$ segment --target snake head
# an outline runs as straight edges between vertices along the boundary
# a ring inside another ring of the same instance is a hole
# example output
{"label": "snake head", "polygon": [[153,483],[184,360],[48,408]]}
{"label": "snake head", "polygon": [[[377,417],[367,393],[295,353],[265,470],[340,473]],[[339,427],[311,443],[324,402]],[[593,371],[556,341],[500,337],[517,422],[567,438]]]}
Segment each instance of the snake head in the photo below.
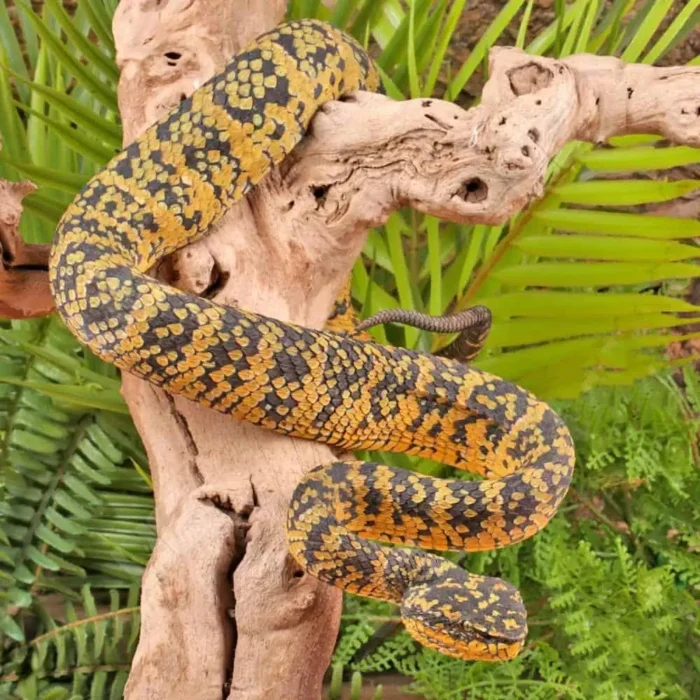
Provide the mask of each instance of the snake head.
{"label": "snake head", "polygon": [[403,620],[407,630],[416,640],[447,655],[467,660],[494,661],[508,660],[517,656],[522,647],[527,634],[526,611],[519,593],[515,587],[500,579],[471,575],[459,569],[452,569],[448,575],[438,578],[433,582],[411,586],[404,596],[401,609]]}

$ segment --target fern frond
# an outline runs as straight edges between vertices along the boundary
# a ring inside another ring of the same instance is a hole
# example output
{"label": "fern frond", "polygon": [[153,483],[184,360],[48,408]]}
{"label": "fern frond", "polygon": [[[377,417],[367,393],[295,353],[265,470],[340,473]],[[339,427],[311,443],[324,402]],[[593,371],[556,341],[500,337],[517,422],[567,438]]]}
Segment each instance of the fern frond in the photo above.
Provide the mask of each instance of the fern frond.
{"label": "fern frond", "polygon": [[62,611],[51,610],[39,600],[22,617],[22,623],[27,631],[32,630],[26,641],[4,646],[0,654],[0,692],[5,697],[39,698],[50,697],[112,698],[116,700],[122,697],[137,640],[140,620],[138,605],[138,587],[131,588],[125,595],[111,590],[108,599],[96,599],[89,586],[82,586],[79,609],[69,600]]}

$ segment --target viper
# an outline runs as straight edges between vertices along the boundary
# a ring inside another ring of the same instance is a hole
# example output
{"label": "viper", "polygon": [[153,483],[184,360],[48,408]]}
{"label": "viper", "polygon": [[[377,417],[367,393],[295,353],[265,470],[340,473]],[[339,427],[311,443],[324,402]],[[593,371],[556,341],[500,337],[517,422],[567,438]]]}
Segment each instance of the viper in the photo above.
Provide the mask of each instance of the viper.
{"label": "viper", "polygon": [[356,329],[341,327],[342,310],[325,330],[312,330],[185,293],[147,275],[156,261],[203,236],[230,206],[250,192],[302,139],[316,111],[324,103],[361,90],[380,91],[380,75],[365,51],[353,40],[327,24],[306,20],[285,24],[255,40],[214,77],[122,151],[86,185],[61,218],[51,251],[50,282],[58,311],[73,334],[99,357],[164,389],[221,412],[286,435],[319,441],[347,450],[378,450],[421,456],[484,476],[484,480],[439,479],[371,462],[341,461],[313,468],[297,486],[289,508],[287,531],[291,554],[312,576],[351,592],[399,603],[406,628],[419,642],[458,658],[487,660],[510,659],[520,651],[527,633],[526,612],[517,588],[500,579],[474,575],[434,553],[443,550],[482,551],[512,545],[536,534],[554,515],[570,484],[575,455],[569,431],[551,408],[520,387],[452,358],[377,344]]}

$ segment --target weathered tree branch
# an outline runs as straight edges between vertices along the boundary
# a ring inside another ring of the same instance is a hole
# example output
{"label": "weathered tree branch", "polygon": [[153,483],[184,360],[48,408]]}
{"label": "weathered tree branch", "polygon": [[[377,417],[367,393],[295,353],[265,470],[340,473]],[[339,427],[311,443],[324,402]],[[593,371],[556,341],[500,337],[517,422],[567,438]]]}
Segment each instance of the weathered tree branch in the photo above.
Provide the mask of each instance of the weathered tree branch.
{"label": "weathered tree branch", "polygon": [[[364,241],[367,228],[382,223],[391,211],[406,204],[456,221],[502,222],[542,192],[548,160],[571,138],[601,141],[614,134],[651,130],[685,143],[700,143],[698,71],[627,66],[614,59],[575,57],[564,62],[531,58],[519,51],[499,49],[492,52],[490,75],[481,106],[468,112],[436,99],[397,103],[379,95],[359,94],[353,101],[326,105],[315,120],[311,134],[287,161],[205,240],[177,254],[160,270],[167,279],[190,291],[313,327],[321,327]],[[226,643],[201,651],[202,639],[227,639],[221,628],[222,600],[211,594],[195,600],[192,596],[222,589],[193,576],[202,569],[221,572],[220,562],[232,535],[225,528],[209,533],[222,516],[214,511],[195,528],[187,523],[203,507],[188,495],[201,481],[212,491],[228,491],[239,515],[252,511],[247,546],[234,574],[237,636],[231,697],[316,698],[337,629],[339,602],[336,593],[299,574],[287,554],[282,524],[290,492],[303,471],[332,457],[328,448],[270,435],[170,397],[134,379],[125,380],[125,394],[147,444],[156,483],[160,540],[145,579],[143,635],[130,684],[131,697],[165,697],[186,686],[188,697],[209,697],[199,681],[204,667],[212,679],[221,678]],[[180,54],[201,56],[202,36],[213,28],[189,18],[177,17],[187,29],[173,45],[173,24],[163,17],[157,35]],[[191,649],[186,667],[172,662],[173,645],[161,646],[170,630],[183,628],[190,621],[190,633],[178,637],[178,654]],[[181,75],[145,101],[149,123],[148,104],[168,105],[183,87]],[[175,582],[177,570],[193,588],[183,585],[175,607],[162,605],[162,582]],[[187,78],[195,85],[226,57],[222,51]],[[176,557],[161,551],[164,539],[172,548],[174,529],[179,533]],[[122,106],[130,102],[131,89],[121,84]],[[678,90],[678,103],[668,103],[668,89]],[[202,540],[209,541],[204,560],[200,559]],[[168,622],[156,631],[155,619]],[[132,75],[142,75],[143,62]],[[143,109],[141,90],[136,105]],[[190,35],[198,39],[191,51]]]}
{"label": "weathered tree branch", "polygon": [[[329,448],[306,442],[285,440],[167,395],[133,378],[125,378],[123,391],[148,451],[155,487],[159,540],[144,577],[142,633],[127,691],[130,698],[216,698],[230,680],[231,698],[318,698],[323,676],[335,640],[341,604],[340,594],[301,574],[287,553],[283,522],[291,492],[305,470],[333,458]],[[360,231],[337,251],[338,262],[325,268],[319,254],[295,243],[299,235],[280,221],[280,205],[271,183],[234,209],[208,239],[170,258],[158,272],[182,288],[308,325],[322,326],[336,292],[334,275],[347,276],[349,260],[359,254]],[[286,2],[230,2],[218,1],[159,4],[122,1],[114,25],[121,73],[119,97],[127,142],[214,73],[245,42],[282,20]],[[230,501],[237,515],[232,519],[198,497],[211,492]],[[235,628],[226,611],[233,608],[235,620]]]}
{"label": "weathered tree branch", "polygon": [[[342,130],[335,138],[342,150],[348,150],[348,136],[367,148],[404,142],[424,131],[438,137],[430,151],[419,147],[420,154],[435,161],[436,180],[452,154],[460,156],[454,168],[468,191],[461,193],[482,206],[465,210],[450,205],[438,207],[444,216],[476,222],[500,223],[542,192],[544,170],[552,154],[568,141],[576,139],[602,143],[612,136],[634,133],[656,133],[678,144],[698,145],[699,68],[660,68],[624,63],[614,58],[578,54],[561,61],[530,57],[516,49],[497,47],[490,52],[491,79],[485,86],[481,106],[467,112],[438,100],[421,100],[430,111],[403,114],[404,106],[398,108],[404,119],[382,138],[376,138],[397,111],[380,97],[357,96],[376,101],[360,104],[365,119],[367,109],[378,110],[371,124],[357,125],[352,107],[327,106],[337,112],[330,127]],[[159,20],[164,9],[144,14],[136,4],[123,3],[122,18],[115,26],[117,42],[124,45],[120,58],[123,68],[122,81],[128,81],[129,89],[119,91],[121,111],[134,117],[124,125],[126,142],[206,79],[250,34],[253,0],[244,3],[246,18],[229,36],[219,18],[235,14],[224,0],[203,2],[181,11],[174,8],[172,34],[165,38]],[[18,250],[17,260],[4,268],[32,267],[31,285],[18,273],[13,278],[24,286],[7,288],[3,296],[9,318],[47,314],[52,306],[45,278],[48,258],[47,246],[25,245],[18,236],[10,236]],[[189,280],[187,288],[200,293],[210,287],[211,260],[177,271]],[[156,36],[169,45],[189,45],[190,53],[170,52],[171,59],[149,46]],[[267,2],[257,26],[273,24],[280,11]],[[200,25],[188,26],[187,22],[200,7],[208,16]],[[424,184],[419,187],[415,203],[410,191],[403,192],[408,202],[421,208]],[[323,139],[310,137],[305,146],[324,146]],[[434,128],[421,127],[422,115],[433,122]],[[13,311],[12,302],[21,296],[22,308]],[[475,173],[471,182],[465,178],[468,166]],[[158,97],[144,101],[142,97],[147,92]],[[426,204],[433,212],[436,202]],[[480,172],[490,176],[482,181]]]}
{"label": "weathered tree branch", "polygon": [[[700,70],[693,68],[663,69],[623,64],[616,59],[577,55],[562,61],[528,56],[518,49],[493,49],[482,105],[468,111],[432,98],[399,103],[382,96],[362,93],[351,100],[324,105],[302,145],[206,238],[167,259],[153,272],[180,288],[306,326],[320,328],[365,241],[367,228],[381,224],[393,209],[406,205],[456,221],[494,223],[504,221],[542,193],[548,160],[570,139],[600,140],[635,131],[658,133],[681,144],[700,145]],[[130,698],[218,698],[230,678],[231,698],[317,698],[336,635],[340,609],[339,593],[301,574],[287,554],[283,525],[290,493],[305,470],[334,458],[328,447],[273,435],[168,395],[132,377],[125,377],[123,391],[148,451],[155,486],[158,541],[144,578],[141,639],[127,690]],[[217,0],[122,0],[114,24],[121,75],[119,98],[127,142],[213,74],[246,41],[282,19],[286,2]],[[205,496],[230,503],[236,516],[219,511]]]}
{"label": "weathered tree branch", "polygon": [[27,318],[45,315],[53,310],[54,306],[48,283],[48,256],[50,245],[31,245],[24,242],[19,231],[20,220],[23,210],[22,199],[37,189],[31,181],[11,182],[0,179],[0,316],[12,318]]}

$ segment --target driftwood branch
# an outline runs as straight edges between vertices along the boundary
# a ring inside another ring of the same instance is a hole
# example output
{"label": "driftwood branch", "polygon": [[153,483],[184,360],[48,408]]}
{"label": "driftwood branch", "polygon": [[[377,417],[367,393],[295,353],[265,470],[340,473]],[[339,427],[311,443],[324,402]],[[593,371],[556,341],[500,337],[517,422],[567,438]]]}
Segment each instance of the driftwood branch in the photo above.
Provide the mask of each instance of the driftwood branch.
{"label": "driftwood branch", "polygon": [[[614,135],[638,132],[657,133],[679,143],[700,146],[700,69],[626,65],[613,58],[574,56],[561,61],[528,56],[520,50],[498,48],[491,51],[489,75],[481,105],[468,111],[434,98],[398,103],[383,96],[361,93],[351,100],[324,105],[302,145],[203,240],[164,260],[153,273],[184,290],[311,327],[322,327],[371,226],[379,226],[394,209],[405,205],[455,221],[494,223],[504,221],[542,193],[548,161],[568,140],[603,141]],[[125,377],[123,392],[148,451],[155,487],[158,541],[144,578],[141,638],[127,690],[128,698],[218,698],[227,693],[236,698],[317,699],[339,624],[340,594],[300,573],[287,553],[283,524],[290,493],[305,470],[335,458],[328,447],[273,435],[168,395],[132,377]],[[119,98],[127,142],[221,68],[243,43],[282,20],[286,3],[281,0],[169,0],[122,0],[114,24],[121,76]]]}
{"label": "driftwood branch", "polygon": [[[604,144],[610,137],[634,133],[655,133],[679,144],[698,146],[699,68],[660,68],[624,63],[614,58],[579,54],[560,61],[530,57],[518,49],[495,47],[490,54],[491,79],[485,86],[481,105],[467,112],[451,104],[431,99],[393,106],[383,97],[359,95],[363,120],[371,116],[370,124],[353,123],[357,111],[350,106],[328,105],[321,114],[334,114],[325,131],[340,129],[331,139],[340,153],[354,146],[369,148],[402,146],[424,134],[432,139],[431,150],[420,144],[416,152],[435,163],[423,173],[432,179],[428,191],[440,184],[448,189],[438,198],[425,198],[425,181],[399,191],[405,202],[448,218],[473,222],[500,223],[541,194],[545,169],[550,157],[569,140],[581,140]],[[122,69],[121,112],[133,118],[125,123],[126,143],[210,76],[260,27],[270,26],[280,14],[279,3],[266,3],[256,12],[256,0],[238,3],[235,10],[224,0],[199,0],[166,11],[173,24],[163,21],[165,8],[145,11],[139,3],[123,2],[115,29]],[[3,237],[3,250],[16,246],[17,258],[4,258],[4,270],[14,270],[9,282],[1,281],[3,315],[13,318],[44,315],[52,310],[47,278],[48,247],[24,244],[16,232]],[[184,287],[200,293],[211,287],[212,258],[203,257],[196,266],[191,262],[176,272],[187,278]],[[327,141],[315,132],[295,155],[298,159],[303,148],[323,152]],[[465,208],[446,201],[455,193],[480,206]],[[391,181],[392,196],[379,208],[391,210],[400,199]],[[195,25],[186,25],[192,16],[210,12],[214,12]],[[8,198],[7,188],[25,185],[6,183],[0,190],[0,201]],[[188,47],[186,52],[159,50],[161,45]],[[695,206],[677,210],[683,216],[694,216]],[[451,173],[445,167],[453,154],[458,156]],[[393,155],[411,155],[410,147],[397,150]],[[16,208],[16,197],[10,193],[9,209]],[[400,111],[401,121],[390,123]],[[423,110],[405,111],[420,104]],[[454,173],[464,191],[454,182]],[[305,172],[314,169],[305,163]]]}
{"label": "driftwood branch", "polygon": [[[310,135],[288,160],[207,238],[172,257],[160,270],[164,277],[184,289],[312,327],[321,327],[365,240],[367,228],[381,224],[394,209],[406,205],[457,221],[501,223],[542,193],[548,160],[570,139],[601,141],[618,134],[652,130],[678,142],[700,144],[698,70],[627,66],[614,59],[576,56],[566,61],[534,59],[515,49],[493,50],[489,81],[481,107],[468,111],[435,99],[397,103],[379,95],[359,94],[352,101],[325,105],[315,119]],[[155,478],[160,539],[145,578],[142,638],[129,687],[132,697],[167,697],[186,688],[188,697],[214,697],[228,661],[226,625],[223,619],[222,550],[237,561],[233,578],[236,634],[231,696],[243,698],[316,698],[336,634],[340,602],[337,593],[301,575],[288,557],[282,523],[291,491],[304,470],[333,458],[328,448],[267,434],[166,395],[137,380],[126,379],[124,391],[147,445]],[[171,104],[187,79],[195,86],[226,58],[223,50],[205,62],[201,46],[221,46],[211,38],[212,25],[176,15],[173,20],[188,28],[173,44],[173,23],[163,15],[157,28],[162,50],[175,45],[182,56],[197,55],[205,70],[164,82],[165,99],[156,88],[144,102],[151,122],[148,104]],[[223,528],[222,514],[201,504],[190,492],[203,482],[203,491],[232,499],[239,520]],[[121,82],[122,103],[144,108],[143,92]],[[245,549],[231,552],[234,532],[250,514]],[[172,600],[163,600],[163,583],[178,588]],[[175,644],[167,642],[173,630],[184,630]],[[141,61],[132,75],[143,78]],[[176,663],[181,653],[188,663]],[[203,688],[202,677],[213,680]]]}
{"label": "driftwood branch", "polygon": [[51,312],[54,306],[48,282],[48,256],[50,246],[25,244],[19,231],[20,221],[23,210],[22,199],[36,190],[36,186],[30,181],[10,182],[0,179],[0,316],[8,318],[27,318],[45,315]]}
{"label": "driftwood branch", "polygon": [[[158,541],[143,581],[141,638],[127,689],[129,698],[217,698],[227,693],[236,698],[312,698],[320,696],[321,684],[337,633],[341,602],[340,593],[301,575],[287,551],[283,522],[291,492],[304,471],[334,457],[328,448],[307,442],[289,440],[234,422],[127,376],[122,390],[147,448],[155,486]],[[349,260],[360,252],[360,229],[335,251],[338,262],[325,268],[319,250],[307,249],[294,227],[280,223],[282,209],[272,181],[234,209],[207,239],[166,260],[155,273],[182,288],[311,326],[322,326],[337,290],[335,275],[347,276]],[[127,142],[218,70],[247,41],[281,21],[287,2],[175,2],[159,4],[122,1],[114,25],[121,75],[119,98]],[[235,516],[219,511],[205,495],[232,508]]]}

